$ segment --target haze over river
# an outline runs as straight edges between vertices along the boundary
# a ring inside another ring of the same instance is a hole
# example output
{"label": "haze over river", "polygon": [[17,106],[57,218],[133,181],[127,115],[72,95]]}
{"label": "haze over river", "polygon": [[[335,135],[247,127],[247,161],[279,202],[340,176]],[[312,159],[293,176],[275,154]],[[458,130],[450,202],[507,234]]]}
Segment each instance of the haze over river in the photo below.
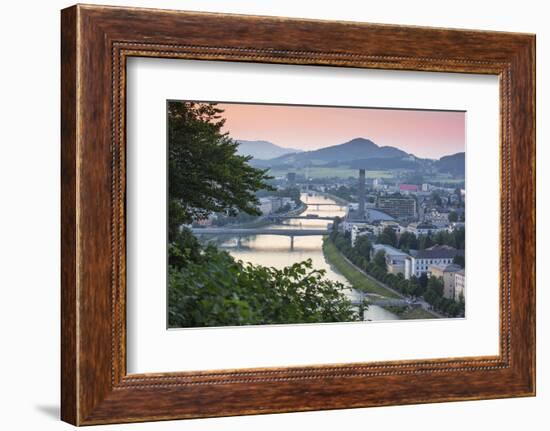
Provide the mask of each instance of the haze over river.
{"label": "haze over river", "polygon": [[[240,238],[236,237],[225,237],[220,247],[226,250],[237,259],[259,265],[280,268],[309,259],[313,261],[313,268],[326,270],[326,278],[337,281],[349,286],[348,280],[326,261],[322,249],[322,235],[306,236],[294,236],[294,245],[292,249],[290,236],[268,235],[254,235]],[[345,216],[347,209],[338,205],[335,201],[320,195],[310,195],[303,193],[301,198],[308,206],[301,216],[316,214],[320,217],[326,217]],[[289,219],[264,227],[271,229],[324,229],[332,222],[328,220],[304,219]],[[397,320],[399,317],[379,306],[370,305],[364,316],[365,320]],[[349,287],[345,292],[352,299],[360,299],[361,293]],[[315,203],[332,204],[316,207]]]}

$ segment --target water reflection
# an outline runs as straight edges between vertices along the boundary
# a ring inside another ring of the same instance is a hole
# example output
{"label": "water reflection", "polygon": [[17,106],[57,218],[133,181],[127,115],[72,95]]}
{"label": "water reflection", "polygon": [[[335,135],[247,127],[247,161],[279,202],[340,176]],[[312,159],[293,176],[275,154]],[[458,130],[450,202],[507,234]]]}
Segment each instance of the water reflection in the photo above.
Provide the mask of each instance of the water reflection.
{"label": "water reflection", "polygon": [[[308,259],[312,260],[313,268],[326,270],[326,277],[334,281],[338,281],[349,287],[348,280],[326,261],[322,249],[322,236],[318,235],[310,236],[298,236],[294,237],[292,246],[290,237],[275,235],[252,235],[245,237],[227,237],[221,244],[221,248],[226,249],[231,255],[237,259],[259,265],[273,267],[280,269],[298,262]],[[348,208],[337,205],[335,201],[320,195],[309,195],[305,192],[300,198],[309,206],[301,215],[317,215],[321,217],[344,217]],[[308,219],[288,219],[265,227],[271,229],[290,229],[294,228],[325,229],[332,221],[328,220]],[[399,317],[377,305],[371,305],[365,313],[365,320],[395,320]],[[349,288],[344,292],[352,300],[357,300],[361,298],[361,293]],[[325,204],[318,207],[314,204]]]}

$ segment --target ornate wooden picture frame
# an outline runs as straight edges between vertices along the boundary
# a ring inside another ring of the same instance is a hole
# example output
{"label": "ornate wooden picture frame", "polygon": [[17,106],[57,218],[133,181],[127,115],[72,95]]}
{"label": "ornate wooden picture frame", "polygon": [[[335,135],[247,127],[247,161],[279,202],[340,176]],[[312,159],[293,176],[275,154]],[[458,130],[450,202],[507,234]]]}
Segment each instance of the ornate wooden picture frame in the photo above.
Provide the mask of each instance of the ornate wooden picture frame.
{"label": "ornate wooden picture frame", "polygon": [[[62,95],[62,185],[62,380],[61,419],[76,425],[81,425],[361,407],[535,395],[535,39],[534,35],[263,17],[78,5],[62,10]],[[324,65],[357,68],[490,74],[500,77],[501,226],[500,231],[500,354],[493,357],[476,357],[216,371],[126,374],[126,239],[125,235],[126,149],[126,60],[132,56],[303,65]]]}

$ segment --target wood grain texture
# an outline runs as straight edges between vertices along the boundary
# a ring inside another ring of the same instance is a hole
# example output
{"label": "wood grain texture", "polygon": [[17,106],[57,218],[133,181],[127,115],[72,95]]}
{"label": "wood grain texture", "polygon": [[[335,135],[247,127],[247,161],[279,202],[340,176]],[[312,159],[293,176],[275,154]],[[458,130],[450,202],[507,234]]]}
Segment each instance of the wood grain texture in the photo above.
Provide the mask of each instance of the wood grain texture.
{"label": "wood grain texture", "polygon": [[[62,419],[75,425],[358,407],[533,395],[535,390],[535,176],[534,99],[535,39],[533,35],[322,21],[93,6],[73,6],[62,13]],[[125,327],[126,264],[125,259],[125,140],[126,60],[129,56],[140,56],[210,60],[494,74],[500,76],[501,134],[501,329],[500,355],[493,357],[444,358],[430,360],[257,369],[126,375]]]}
{"label": "wood grain texture", "polygon": [[76,196],[76,89],[77,38],[76,9],[72,8],[62,13],[61,28],[61,183],[61,253],[62,257],[61,276],[62,289],[61,294],[61,361],[62,365],[61,376],[61,417],[68,422],[77,423],[78,413],[77,376],[78,372],[77,355],[77,336],[76,259],[76,215],[77,211]]}

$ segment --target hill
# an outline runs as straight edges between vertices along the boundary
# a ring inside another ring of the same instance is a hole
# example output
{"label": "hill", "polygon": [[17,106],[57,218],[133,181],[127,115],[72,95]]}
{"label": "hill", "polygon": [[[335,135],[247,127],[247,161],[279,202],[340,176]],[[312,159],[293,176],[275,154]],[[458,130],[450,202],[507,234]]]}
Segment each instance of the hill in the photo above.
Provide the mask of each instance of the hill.
{"label": "hill", "polygon": [[255,159],[259,159],[263,160],[276,158],[288,154],[300,152],[302,150],[281,147],[270,142],[261,140],[252,141],[248,140],[236,140],[239,144],[237,151],[239,155],[250,155]]}
{"label": "hill", "polygon": [[348,164],[349,167],[355,169],[385,170],[392,169],[416,169],[420,160],[413,157],[404,158],[402,157],[388,157],[384,158],[378,157],[373,158],[352,160]]}
{"label": "hill", "polygon": [[265,169],[270,168],[278,170],[297,170],[309,167],[358,169],[379,170],[406,170],[429,175],[435,172],[446,173],[463,178],[465,171],[465,158],[463,152],[447,156],[443,156],[439,160],[423,159],[392,146],[379,146],[369,139],[361,138],[356,138],[347,142],[311,151],[289,153],[270,159],[255,158],[250,162],[253,166]]}
{"label": "hill", "polygon": [[339,164],[355,160],[376,158],[380,159],[387,158],[406,158],[410,156],[407,153],[394,147],[386,146],[380,147],[370,140],[363,138],[356,138],[344,143],[327,147],[312,151],[308,151],[300,153],[288,154],[266,161],[265,166],[277,167],[292,166],[297,167],[311,165]]}
{"label": "hill", "polygon": [[452,155],[441,157],[435,164],[436,169],[440,172],[448,173],[454,175],[465,175],[465,152],[461,152]]}

